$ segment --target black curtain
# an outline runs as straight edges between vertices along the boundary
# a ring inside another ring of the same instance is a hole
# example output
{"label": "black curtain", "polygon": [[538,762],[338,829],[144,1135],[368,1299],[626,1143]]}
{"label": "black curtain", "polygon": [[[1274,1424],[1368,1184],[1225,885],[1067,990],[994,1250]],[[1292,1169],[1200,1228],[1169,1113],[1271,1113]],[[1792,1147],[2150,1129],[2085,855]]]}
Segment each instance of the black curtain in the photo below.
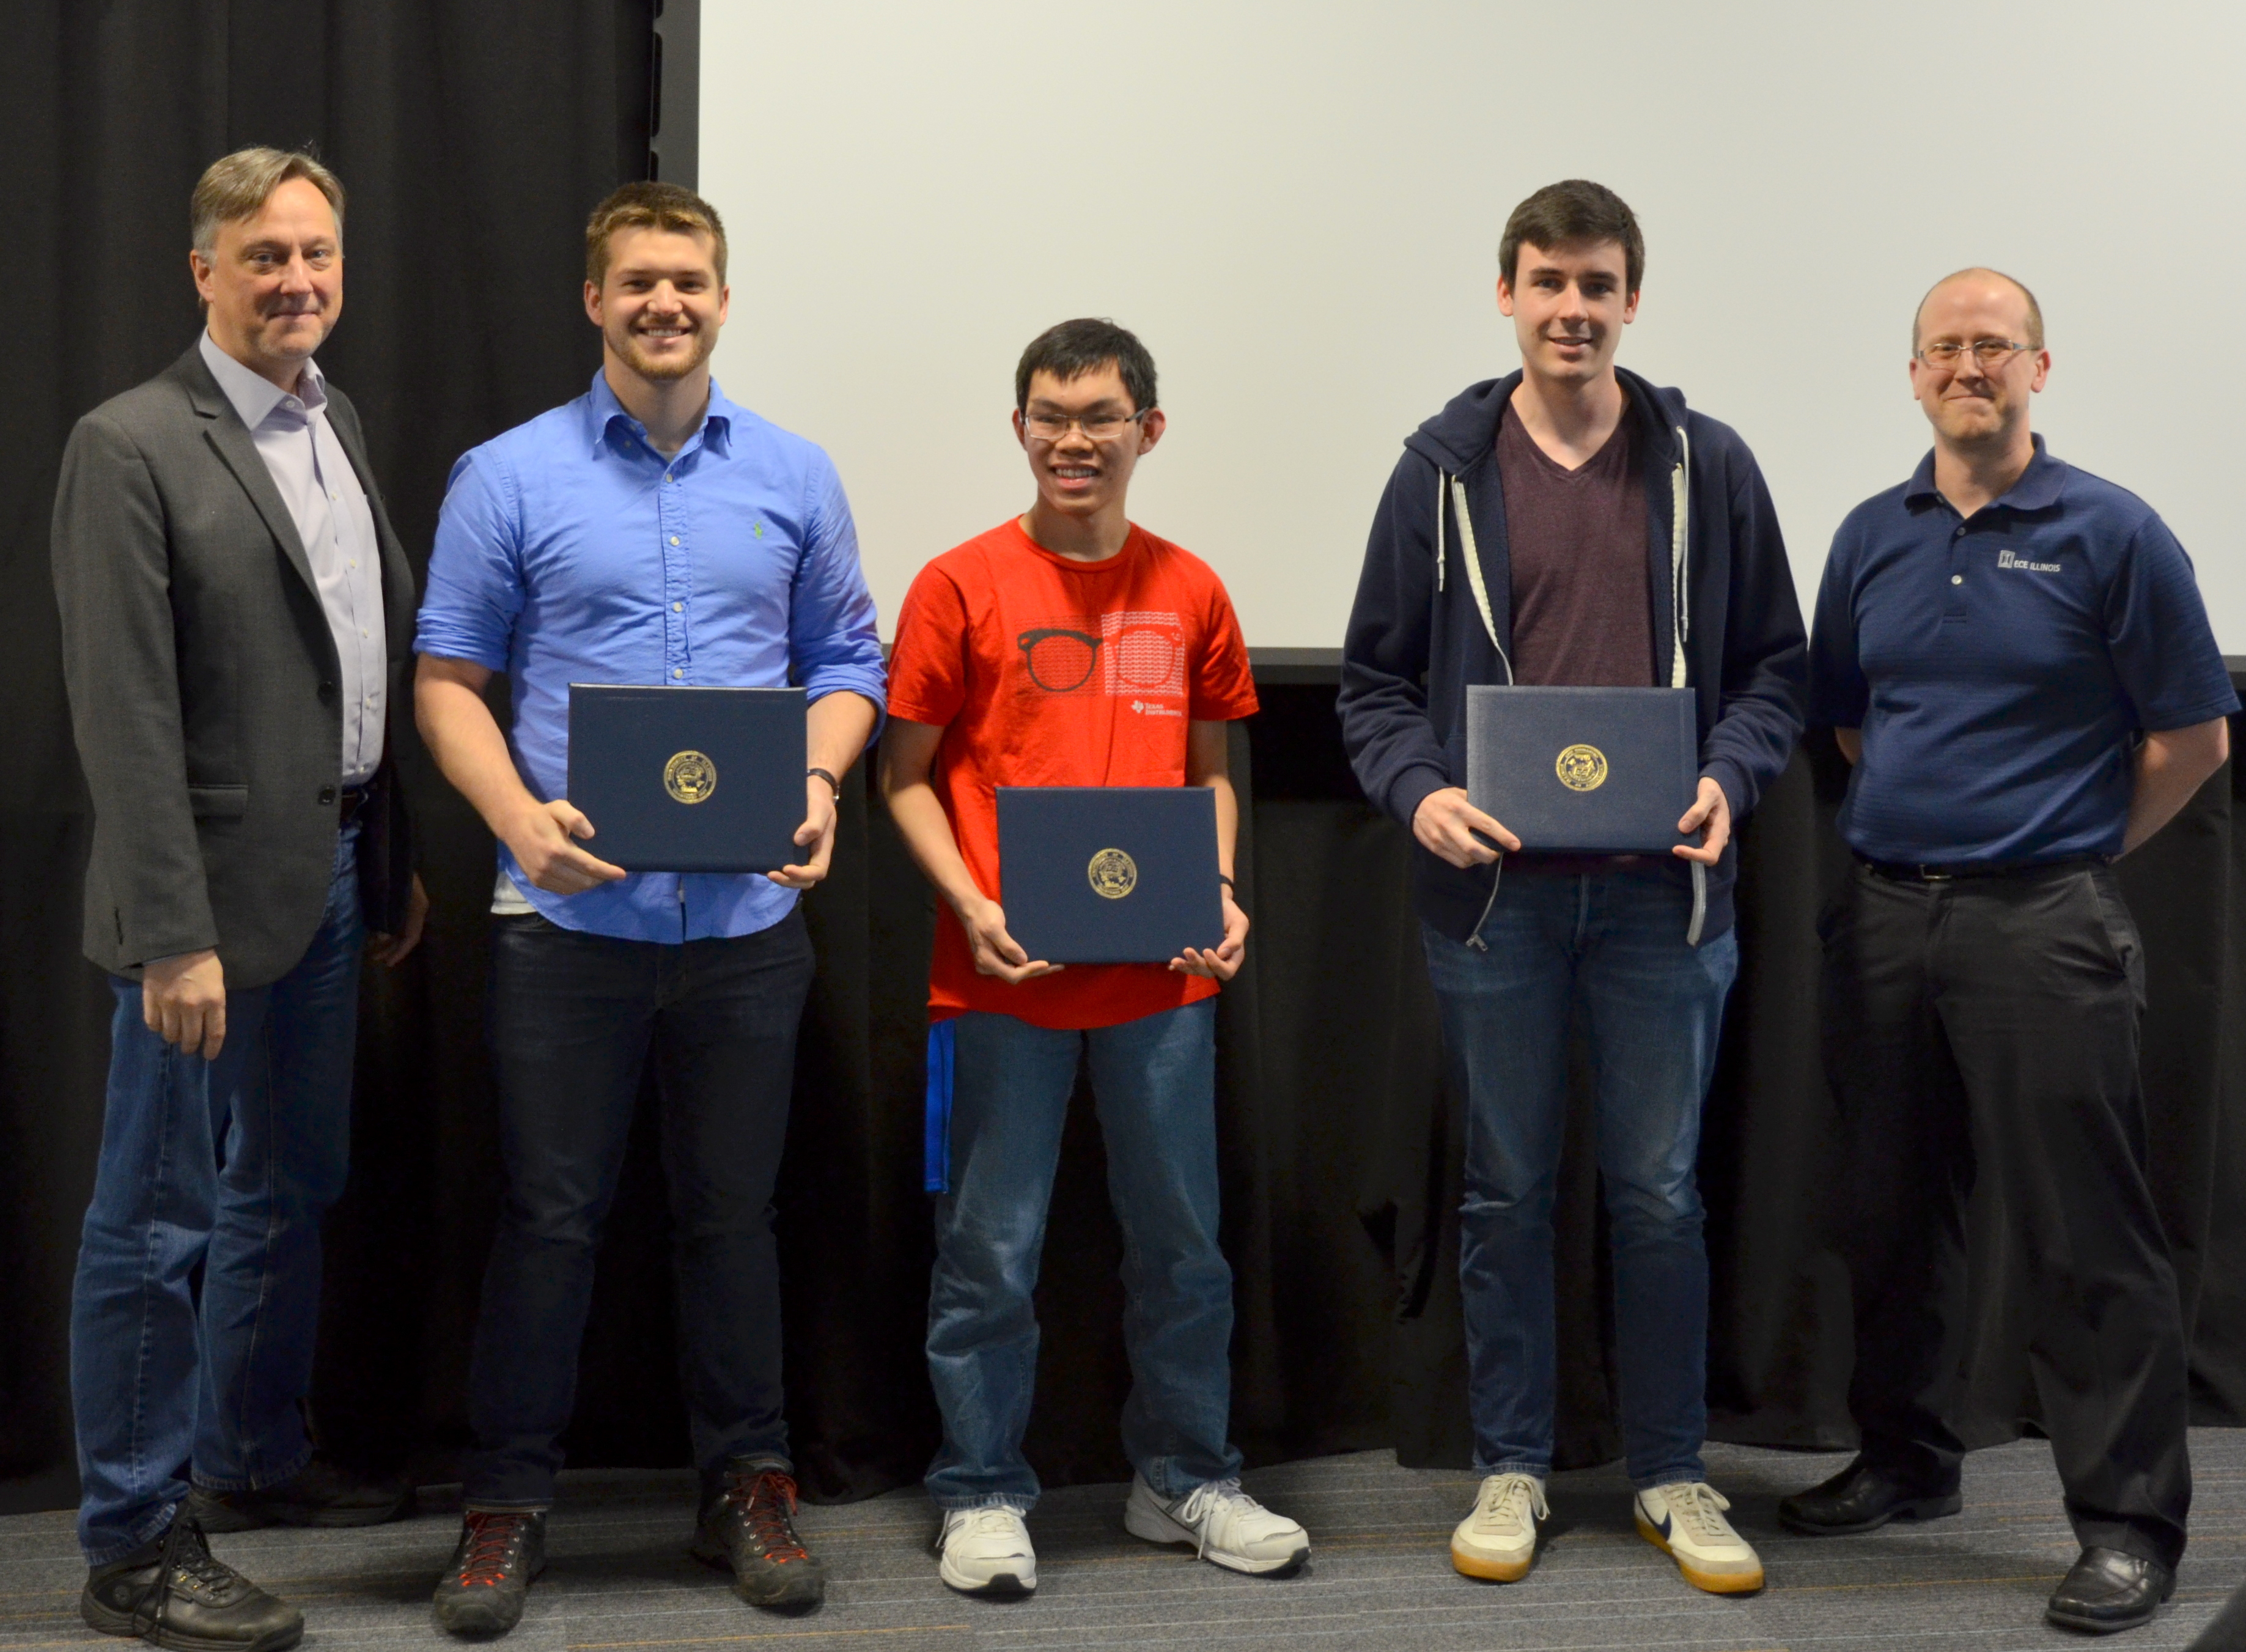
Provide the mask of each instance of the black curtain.
{"label": "black curtain", "polygon": [[[65,1335],[69,1280],[100,1127],[107,994],[75,945],[87,824],[57,667],[45,529],[60,445],[78,413],[170,361],[198,325],[184,272],[187,193],[207,160],[241,143],[316,140],[351,187],[345,317],[323,362],[358,405],[402,534],[423,556],[448,465],[465,448],[583,389],[597,351],[577,302],[580,225],[595,199],[645,167],[648,7],[614,1],[299,6],[206,0],[195,3],[51,5],[10,31],[0,83],[27,201],[20,243],[33,298],[0,363],[0,514],[9,597],[1,610],[0,1009],[0,1510],[72,1501]],[[1246,970],[1221,1000],[1219,1071],[1226,1244],[1238,1278],[1234,1430],[1254,1460],[1392,1444],[1407,1464],[1467,1460],[1456,1266],[1460,1133],[1405,890],[1405,837],[1358,795],[1338,747],[1331,675],[1297,664],[1261,672],[1265,709],[1233,741],[1245,795],[1242,892],[1256,921]],[[792,1417],[806,1488],[822,1498],[864,1495],[915,1479],[935,1444],[935,1419],[919,1351],[929,1253],[919,1116],[930,899],[861,781],[849,777],[834,876],[807,904],[822,967],[806,1021],[779,1204]],[[435,912],[423,952],[393,977],[371,971],[364,1000],[351,1189],[331,1219],[314,1420],[338,1456],[442,1480],[462,1441],[466,1350],[497,1197],[495,1139],[481,1029],[492,849],[479,823],[408,748]],[[1842,865],[1831,821],[1843,774],[1828,741],[1813,740],[1742,834],[1741,963],[1701,1160],[1715,1285],[1710,1389],[1719,1437],[1809,1447],[1847,1443],[1848,1285],[1825,1232],[1834,1133],[1816,1061],[1814,914]],[[2229,774],[2123,870],[2153,971],[2146,1043],[2157,1184],[2183,1273],[2202,1421],[2246,1414],[2246,1213],[2213,1191],[2246,1184],[2245,1065],[2227,1029],[2241,979]],[[1045,1333],[1031,1455],[1050,1483],[1122,1478],[1120,1239],[1106,1205],[1098,1128],[1080,1095],[1066,1137],[1039,1301]],[[578,1464],[684,1462],[660,1175],[642,1130],[609,1226],[569,1448]],[[1571,1135],[1561,1212],[1563,1461],[1616,1456],[1607,1253],[1581,1124]],[[2017,1304],[2007,1293],[2001,1212],[1976,1210],[1981,1296],[1969,1434],[1992,1442],[2033,1423]]]}
{"label": "black curtain", "polygon": [[[78,904],[89,823],[62,696],[47,525],[62,443],[80,413],[165,366],[194,342],[201,323],[187,271],[188,193],[208,161],[242,144],[316,145],[349,190],[344,315],[322,363],[357,405],[400,534],[423,559],[450,462],[466,447],[582,390],[599,358],[578,295],[583,219],[608,189],[647,170],[651,0],[24,0],[0,29],[0,125],[17,186],[14,259],[22,298],[0,358],[0,1507],[73,1500],[64,1331],[69,1281],[98,1139],[106,1058],[105,988],[77,955]],[[472,884],[489,880],[487,838],[411,752],[440,910],[438,944],[423,962],[371,992],[358,1112],[362,1171],[334,1229],[339,1353],[348,1359],[356,1327],[453,1286],[430,1257],[481,1242],[482,1188],[452,1178],[488,1135],[475,1020],[479,966]],[[419,1364],[419,1326],[396,1324]]]}

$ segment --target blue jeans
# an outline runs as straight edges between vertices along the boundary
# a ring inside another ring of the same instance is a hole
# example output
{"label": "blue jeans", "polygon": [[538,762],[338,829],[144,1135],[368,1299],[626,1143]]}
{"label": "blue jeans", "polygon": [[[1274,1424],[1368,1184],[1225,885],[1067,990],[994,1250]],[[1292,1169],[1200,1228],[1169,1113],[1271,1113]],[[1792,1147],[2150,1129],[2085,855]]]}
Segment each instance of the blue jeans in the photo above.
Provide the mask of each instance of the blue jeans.
{"label": "blue jeans", "polygon": [[71,1314],[71,1376],[82,1494],[77,1533],[90,1566],[112,1562],[163,1533],[194,1481],[217,1491],[264,1487],[294,1476],[312,1455],[298,1405],[309,1389],[321,1286],[320,1221],[346,1183],[362,925],[354,823],[340,831],[325,914],[301,960],[276,982],[227,994],[225,1041],[215,1062],[180,1052],[143,1023],[141,984],[113,977],[112,1050],[94,1191],[84,1224]]}
{"label": "blue jeans", "polygon": [[1737,939],[1730,931],[1695,948],[1685,944],[1691,891],[1644,864],[1564,877],[1508,867],[1474,949],[1426,929],[1423,936],[1453,1089],[1467,1104],[1460,1267],[1477,1471],[1549,1474],[1553,1457],[1555,1359],[1553,1206],[1566,1116],[1569,1016],[1583,1017],[1596,1083],[1597,1159],[1610,1222],[1623,1428],[1629,1475],[1639,1488],[1702,1478],[1708,1278],[1696,1174],[1701,1110],[1714,1068],[1725,1000],[1737,971]]}
{"label": "blue jeans", "polygon": [[562,1452],[557,1441],[570,1417],[602,1230],[616,1189],[644,1069],[652,1062],[659,1102],[661,1157],[669,1190],[683,1389],[694,1458],[707,1483],[736,1457],[788,1462],[781,1373],[780,1305],[772,1203],[788,1117],[798,1028],[815,966],[800,905],[775,925],[747,935],[663,945],[570,931],[534,914],[496,919],[491,1019],[506,1188],[500,1219],[486,1272],[469,1382],[469,1416],[478,1445],[462,1467],[466,1500],[485,1507],[542,1507],[551,1503]]}
{"label": "blue jeans", "polygon": [[1040,1486],[1019,1448],[1031,1406],[1039,1339],[1032,1303],[1066,1112],[1080,1055],[1088,1046],[1092,1089],[1106,1148],[1110,1197],[1124,1238],[1125,1337],[1133,1382],[1121,1419],[1127,1458],[1156,1492],[1174,1498],[1204,1482],[1236,1477],[1242,1458],[1228,1440],[1232,1273],[1218,1246],[1219,1203],[1214,1108],[1214,999],[1111,1027],[1084,1031],[1044,1029],[1004,1014],[970,1013],[956,1019],[950,1143],[951,1191],[936,1200],[936,1260],[932,1281],[928,1348],[931,1378],[943,1421],[943,1442],[925,1478],[929,1496],[943,1509],[999,1505],[1027,1511]]}

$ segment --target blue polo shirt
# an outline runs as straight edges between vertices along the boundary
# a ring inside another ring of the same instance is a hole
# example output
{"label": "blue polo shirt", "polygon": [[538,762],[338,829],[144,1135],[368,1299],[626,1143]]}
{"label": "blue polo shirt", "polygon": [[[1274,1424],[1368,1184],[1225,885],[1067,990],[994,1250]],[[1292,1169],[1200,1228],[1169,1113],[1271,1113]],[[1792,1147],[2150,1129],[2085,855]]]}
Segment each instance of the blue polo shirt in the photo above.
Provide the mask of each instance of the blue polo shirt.
{"label": "blue polo shirt", "polygon": [[[438,525],[414,645],[417,652],[474,662],[511,679],[510,749],[527,788],[541,801],[566,795],[569,683],[803,687],[810,702],[847,690],[882,707],[886,686],[873,603],[862,575],[851,514],[835,469],[821,449],[728,400],[713,380],[704,422],[677,454],[665,460],[596,371],[589,393],[468,452],[453,467]],[[562,927],[619,939],[669,943],[751,933],[780,921],[796,904],[796,892],[756,875],[641,873],[568,897],[535,888],[502,843],[499,868],[537,911]]]}
{"label": "blue polo shirt", "polygon": [[2133,494],[2049,456],[2038,435],[2031,464],[2007,493],[1966,520],[1936,491],[1931,451],[1908,483],[1878,495],[1851,511],[1836,534],[1819,596],[1811,647],[1812,720],[1862,731],[1862,750],[1841,816],[1841,836],[1861,855],[1889,862],[1984,864],[2119,855],[2134,785],[2133,751],[2139,732],[2197,726],[2239,709],[2184,551],[2155,512]]}

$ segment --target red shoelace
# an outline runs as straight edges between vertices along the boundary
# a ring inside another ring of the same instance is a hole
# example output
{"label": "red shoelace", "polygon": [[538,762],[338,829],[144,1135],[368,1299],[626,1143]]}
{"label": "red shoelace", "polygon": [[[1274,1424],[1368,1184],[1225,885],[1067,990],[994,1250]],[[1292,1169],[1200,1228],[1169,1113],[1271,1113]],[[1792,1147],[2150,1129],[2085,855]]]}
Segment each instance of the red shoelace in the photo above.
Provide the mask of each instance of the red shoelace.
{"label": "red shoelace", "polygon": [[738,1471],[728,1474],[725,1495],[728,1501],[738,1506],[763,1556],[777,1565],[810,1559],[791,1524],[798,1499],[797,1485],[791,1477],[775,1469],[753,1471]]}
{"label": "red shoelace", "polygon": [[459,1579],[461,1587],[498,1586],[520,1535],[534,1517],[528,1512],[500,1511],[468,1511],[465,1516],[467,1539]]}

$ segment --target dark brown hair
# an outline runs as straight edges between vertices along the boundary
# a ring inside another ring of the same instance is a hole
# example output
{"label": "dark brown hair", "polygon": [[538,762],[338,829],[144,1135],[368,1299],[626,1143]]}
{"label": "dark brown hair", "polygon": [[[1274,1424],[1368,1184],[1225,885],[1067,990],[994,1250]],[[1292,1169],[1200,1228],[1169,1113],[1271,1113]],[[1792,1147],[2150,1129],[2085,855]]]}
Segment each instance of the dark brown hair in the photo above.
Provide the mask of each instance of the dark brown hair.
{"label": "dark brown hair", "polygon": [[1501,275],[1509,285],[1515,282],[1520,249],[1525,242],[1549,252],[1616,241],[1625,253],[1627,293],[1634,295],[1640,290],[1644,264],[1644,242],[1632,210],[1613,191],[1594,181],[1578,179],[1552,183],[1535,192],[1515,208],[1504,226],[1499,253]]}

